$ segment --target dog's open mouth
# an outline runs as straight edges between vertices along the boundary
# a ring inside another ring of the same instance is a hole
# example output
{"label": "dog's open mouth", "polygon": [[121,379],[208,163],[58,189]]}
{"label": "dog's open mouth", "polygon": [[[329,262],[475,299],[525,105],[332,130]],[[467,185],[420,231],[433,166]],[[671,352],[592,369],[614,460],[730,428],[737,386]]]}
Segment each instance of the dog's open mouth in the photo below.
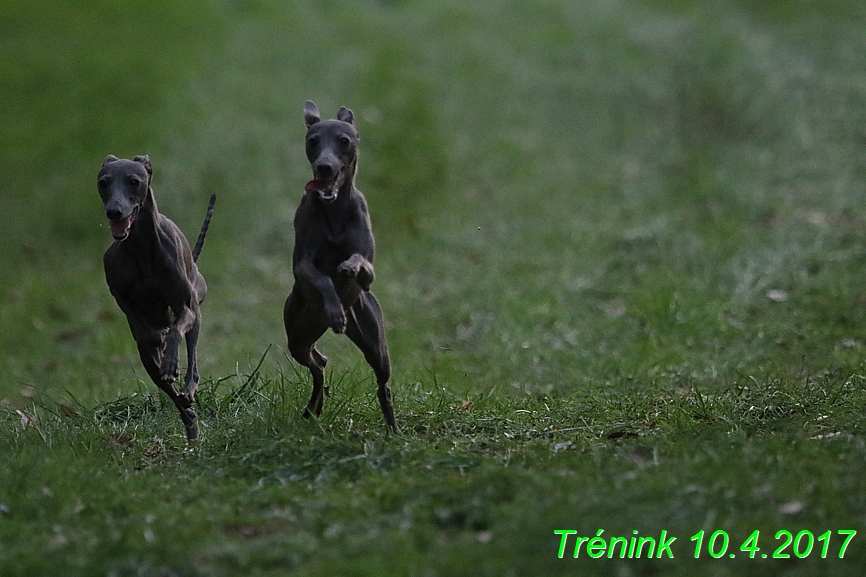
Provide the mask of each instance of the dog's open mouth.
{"label": "dog's open mouth", "polygon": [[128,216],[115,219],[109,219],[109,224],[113,238],[117,240],[124,240],[128,236],[134,221],[137,215],[139,208],[136,206]]}
{"label": "dog's open mouth", "polygon": [[322,201],[326,203],[330,203],[337,199],[338,192],[344,181],[344,171],[340,170],[335,176],[329,179],[314,179],[309,181],[305,186],[305,193],[310,194],[317,193]]}

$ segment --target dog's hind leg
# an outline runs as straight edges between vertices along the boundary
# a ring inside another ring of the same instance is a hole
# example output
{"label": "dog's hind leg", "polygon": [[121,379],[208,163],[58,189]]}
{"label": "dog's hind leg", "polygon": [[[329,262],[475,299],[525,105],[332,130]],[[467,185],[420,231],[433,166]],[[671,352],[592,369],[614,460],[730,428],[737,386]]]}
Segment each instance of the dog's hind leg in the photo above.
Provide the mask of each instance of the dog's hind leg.
{"label": "dog's hind leg", "polygon": [[327,325],[304,318],[306,310],[304,299],[294,289],[287,298],[284,309],[284,320],[287,336],[288,349],[292,357],[301,365],[308,368],[311,374],[313,382],[313,389],[312,394],[304,413],[305,418],[320,415],[323,407],[324,387],[324,369],[329,359],[316,350],[315,343],[324,333],[327,329]]}
{"label": "dog's hind leg", "polygon": [[[191,308],[193,315],[193,320],[188,332],[184,335],[187,353],[187,370],[184,381],[183,400],[180,404],[175,400],[187,429],[187,434],[190,439],[197,437],[197,429],[194,425],[195,412],[190,406],[193,402],[200,382],[200,377],[197,367],[197,343],[201,326],[201,318],[200,305],[206,295],[207,287],[202,276],[196,269],[195,293],[195,297],[191,303]],[[212,197],[208,220],[212,209],[213,201]],[[203,240],[203,236],[199,237],[199,245]],[[181,407],[184,403],[187,407]]]}
{"label": "dog's hind leg", "polygon": [[184,394],[192,402],[198,387],[200,378],[197,368],[197,357],[196,353],[197,341],[199,335],[201,322],[200,314],[196,314],[194,322],[185,336],[187,355],[187,371],[185,377],[185,383]]}
{"label": "dog's hind leg", "polygon": [[312,395],[304,411],[304,417],[308,419],[314,415],[318,416],[322,413],[324,392],[324,370],[327,363],[327,358],[316,350],[314,346],[298,346],[290,341],[289,346],[290,355],[301,365],[307,367],[312,377],[313,385]]}
{"label": "dog's hind leg", "polygon": [[324,369],[328,359],[314,348],[310,349],[309,356],[311,361],[308,367],[313,379],[313,389],[312,394],[304,413],[304,418],[309,418],[313,415],[318,417],[321,413],[323,408],[324,393],[325,389],[324,384]]}
{"label": "dog's hind leg", "polygon": [[390,389],[387,384],[391,374],[390,358],[384,330],[384,323],[381,309],[374,295],[370,292],[362,292],[349,311],[346,334],[361,351],[375,374],[378,386],[377,395],[385,421],[394,433],[400,432],[396,422]]}

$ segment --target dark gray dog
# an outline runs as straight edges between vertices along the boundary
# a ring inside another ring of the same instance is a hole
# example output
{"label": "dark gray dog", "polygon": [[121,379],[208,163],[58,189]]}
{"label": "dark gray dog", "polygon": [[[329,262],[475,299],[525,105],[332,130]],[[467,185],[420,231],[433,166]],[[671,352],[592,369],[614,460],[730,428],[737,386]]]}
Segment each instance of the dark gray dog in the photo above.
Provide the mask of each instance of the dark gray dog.
{"label": "dark gray dog", "polygon": [[[195,263],[201,251],[212,214],[216,196],[211,197],[205,220],[195,247],[192,252],[186,238],[173,222],[158,212],[151,187],[152,167],[148,156],[136,156],[132,161],[108,155],[98,175],[98,188],[115,242],[104,253],[105,276],[111,293],[126,316],[146,371],[157,386],[169,395],[179,410],[189,440],[197,438],[196,416],[192,405],[199,381],[196,360],[196,345],[201,323],[200,305],[207,293],[207,286]],[[188,365],[183,394],[173,386],[178,374],[178,354],[180,342],[185,336]]]}
{"label": "dark gray dog", "polygon": [[335,120],[322,121],[315,103],[307,101],[304,111],[306,126],[306,154],[315,177],[305,187],[305,193],[294,216],[295,240],[293,255],[294,286],[285,303],[284,320],[290,353],[297,362],[309,369],[313,379],[313,392],[303,416],[320,415],[323,407],[325,357],[315,349],[316,341],[330,328],[336,333],[345,333],[360,350],[376,375],[379,401],[386,423],[398,434],[388,381],[390,377],[390,361],[381,308],[369,287],[374,279],[373,263],[375,246],[365,197],[355,186],[358,135],[351,110],[342,107]]}

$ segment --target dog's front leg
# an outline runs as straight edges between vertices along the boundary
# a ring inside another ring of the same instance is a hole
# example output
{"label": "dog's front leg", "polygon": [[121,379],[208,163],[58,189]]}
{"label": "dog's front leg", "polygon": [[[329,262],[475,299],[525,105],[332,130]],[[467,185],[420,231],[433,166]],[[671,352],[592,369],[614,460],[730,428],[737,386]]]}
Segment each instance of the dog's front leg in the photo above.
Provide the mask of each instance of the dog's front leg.
{"label": "dog's front leg", "polygon": [[312,286],[321,296],[329,327],[336,333],[341,334],[345,331],[347,323],[346,315],[333,283],[332,279],[317,269],[311,260],[303,259],[294,267],[294,274],[297,281],[303,285]]}
{"label": "dog's front leg", "polygon": [[355,253],[339,265],[337,271],[341,274],[350,278],[354,278],[362,290],[369,291],[370,287],[375,277],[372,263],[371,263],[359,253]]}
{"label": "dog's front leg", "polygon": [[116,291],[110,286],[110,290],[121,310],[125,315],[133,337],[140,351],[144,351],[142,358],[149,375],[158,386],[162,384],[156,370],[161,363],[165,347],[165,331],[156,330],[144,319],[133,305],[131,300],[124,294]]}
{"label": "dog's front leg", "polygon": [[[161,367],[161,378],[166,382],[170,382],[175,380],[179,373],[178,367],[179,363],[178,359],[180,342],[184,335],[188,333],[195,324],[197,318],[195,313],[189,306],[184,306],[175,312],[177,319],[174,325],[170,327],[166,339],[165,351]],[[194,358],[189,361],[194,363]]]}
{"label": "dog's front leg", "polygon": [[[186,430],[187,440],[195,440],[198,436],[198,428],[196,424],[196,414],[192,404],[194,400],[194,394],[198,384],[195,349],[199,327],[199,320],[198,311],[184,305],[177,313],[177,322],[169,329],[166,339],[165,351],[160,369],[160,376],[164,383],[163,388],[171,397],[179,411]],[[175,392],[173,381],[178,377],[178,359],[180,340],[185,336],[187,340],[188,366],[184,391],[180,393]]]}

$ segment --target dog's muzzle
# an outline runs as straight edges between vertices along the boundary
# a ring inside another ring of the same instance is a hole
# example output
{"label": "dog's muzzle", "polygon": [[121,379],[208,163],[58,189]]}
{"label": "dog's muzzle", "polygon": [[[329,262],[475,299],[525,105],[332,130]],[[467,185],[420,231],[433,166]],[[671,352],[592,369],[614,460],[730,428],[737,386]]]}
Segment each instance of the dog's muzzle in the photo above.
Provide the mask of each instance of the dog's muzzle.
{"label": "dog's muzzle", "polygon": [[127,238],[130,232],[132,226],[139,211],[139,206],[135,206],[129,215],[124,216],[118,211],[106,211],[112,235],[115,240],[123,240]]}
{"label": "dog's muzzle", "polygon": [[345,171],[341,169],[336,175],[331,178],[325,179],[314,179],[309,181],[305,186],[305,194],[311,194],[317,193],[320,199],[326,203],[330,203],[336,200],[340,189],[345,179]]}

